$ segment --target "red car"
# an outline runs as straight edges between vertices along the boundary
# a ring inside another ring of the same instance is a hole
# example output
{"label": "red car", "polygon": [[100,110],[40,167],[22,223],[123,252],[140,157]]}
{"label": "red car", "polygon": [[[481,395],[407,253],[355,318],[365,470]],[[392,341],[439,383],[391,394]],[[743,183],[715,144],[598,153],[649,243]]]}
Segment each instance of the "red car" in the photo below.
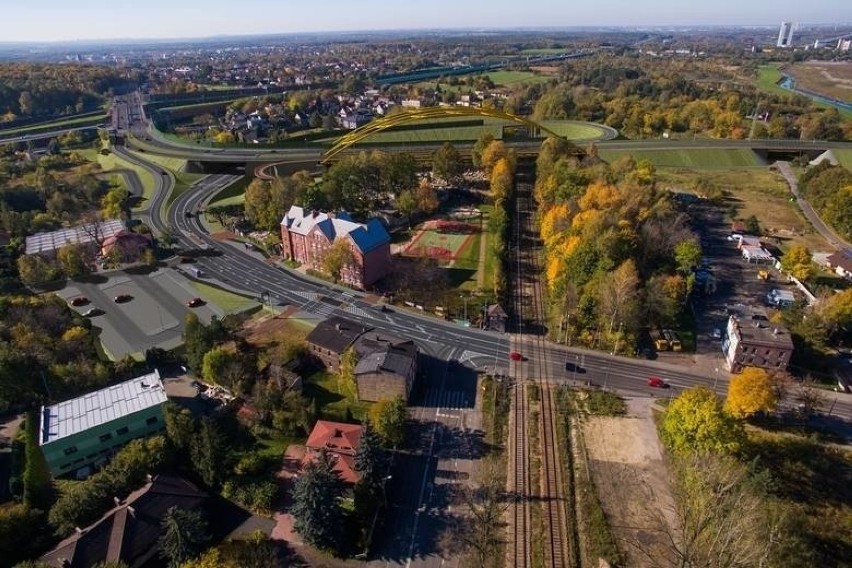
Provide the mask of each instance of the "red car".
{"label": "red car", "polygon": [[523,360],[523,356],[519,353],[515,351],[511,351],[509,355],[511,360],[514,361],[521,361]]}
{"label": "red car", "polygon": [[659,377],[655,376],[651,376],[648,380],[648,386],[656,388],[667,388],[670,386]]}
{"label": "red car", "polygon": [[89,302],[88,298],[84,296],[74,297],[69,303],[73,306],[82,306],[88,304]]}

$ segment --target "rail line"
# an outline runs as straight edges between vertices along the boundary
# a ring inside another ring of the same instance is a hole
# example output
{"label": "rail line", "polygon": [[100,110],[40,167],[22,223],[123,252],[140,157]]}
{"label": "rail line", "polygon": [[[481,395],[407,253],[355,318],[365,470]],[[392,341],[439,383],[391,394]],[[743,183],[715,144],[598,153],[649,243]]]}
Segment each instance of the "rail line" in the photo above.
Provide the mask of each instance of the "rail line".
{"label": "rail line", "polygon": [[[513,416],[515,429],[513,438],[514,490],[516,494],[513,531],[515,541],[531,542],[531,533],[543,532],[543,550],[531,549],[530,544],[514,545],[507,563],[511,566],[542,565],[552,567],[578,567],[579,561],[575,522],[568,518],[566,507],[572,495],[571,472],[564,467],[563,452],[569,452],[568,448],[560,448],[557,433],[559,426],[558,408],[552,388],[555,383],[548,365],[544,323],[546,307],[540,279],[542,251],[535,220],[536,205],[532,197],[531,182],[520,180],[517,186],[516,208],[513,221],[512,255],[513,309],[515,329],[515,350],[525,357],[513,366],[517,385],[513,399]],[[538,392],[538,420],[536,424],[529,423],[530,417],[535,415],[523,384],[525,380]],[[541,458],[539,484],[532,487],[530,450],[538,452]],[[529,446],[529,428],[536,428],[538,443],[536,449]],[[532,506],[540,507],[539,526],[534,526]],[[519,471],[524,467],[528,468],[524,476]]]}

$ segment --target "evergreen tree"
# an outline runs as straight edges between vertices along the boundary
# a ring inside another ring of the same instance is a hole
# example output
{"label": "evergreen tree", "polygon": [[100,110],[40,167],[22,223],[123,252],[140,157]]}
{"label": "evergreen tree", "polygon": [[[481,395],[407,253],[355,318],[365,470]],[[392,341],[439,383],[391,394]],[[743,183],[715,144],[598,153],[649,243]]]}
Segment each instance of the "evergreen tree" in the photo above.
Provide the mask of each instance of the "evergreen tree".
{"label": "evergreen tree", "polygon": [[297,480],[293,491],[294,503],[292,511],[295,521],[295,529],[308,543],[322,549],[333,549],[339,545],[343,529],[343,510],[341,502],[345,487],[340,475],[333,467],[333,458],[327,450],[323,449],[317,457],[306,465],[302,474]]}
{"label": "evergreen tree", "polygon": [[206,533],[207,523],[199,512],[186,510],[175,507],[170,507],[164,516],[161,525],[162,532],[159,539],[160,555],[168,560],[169,568],[177,568],[184,562],[192,558],[200,552],[209,537]]}
{"label": "evergreen tree", "polygon": [[25,429],[25,453],[26,463],[23,475],[23,502],[28,507],[37,509],[46,510],[51,503],[51,476],[38,442],[38,414],[32,411],[27,414]]}
{"label": "evergreen tree", "polygon": [[386,459],[377,434],[369,425],[365,425],[361,437],[359,446],[355,456],[355,469],[358,473],[360,477],[359,482],[373,489],[377,489],[380,485],[386,470]]}
{"label": "evergreen tree", "polygon": [[201,420],[197,434],[193,439],[191,450],[192,461],[196,472],[208,487],[217,487],[222,480],[222,474],[227,468],[228,449],[226,441],[214,419],[206,418]]}

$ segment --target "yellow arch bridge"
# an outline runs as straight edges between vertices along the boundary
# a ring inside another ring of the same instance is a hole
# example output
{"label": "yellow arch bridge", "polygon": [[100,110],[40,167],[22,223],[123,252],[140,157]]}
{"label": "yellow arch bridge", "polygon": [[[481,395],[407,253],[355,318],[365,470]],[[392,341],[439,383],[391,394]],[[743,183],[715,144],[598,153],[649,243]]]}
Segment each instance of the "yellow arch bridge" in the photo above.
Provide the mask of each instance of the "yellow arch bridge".
{"label": "yellow arch bridge", "polygon": [[327,163],[340,153],[348,149],[357,143],[375,134],[400,126],[424,120],[454,117],[474,117],[499,119],[525,126],[529,129],[530,137],[541,137],[543,133],[549,136],[560,137],[555,132],[529,119],[512,114],[492,109],[458,106],[446,107],[440,106],[412,109],[395,113],[375,120],[344,135],[323,155],[322,162]]}

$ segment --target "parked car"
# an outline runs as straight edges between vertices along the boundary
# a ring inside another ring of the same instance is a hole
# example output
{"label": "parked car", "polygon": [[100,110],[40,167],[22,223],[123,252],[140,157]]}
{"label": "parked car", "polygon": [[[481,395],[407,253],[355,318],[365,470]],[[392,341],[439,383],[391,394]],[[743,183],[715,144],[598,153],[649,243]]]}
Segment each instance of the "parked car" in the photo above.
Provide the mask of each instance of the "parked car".
{"label": "parked car", "polygon": [[117,303],[125,303],[131,301],[133,298],[133,296],[129,294],[120,294],[114,297],[114,302]]}
{"label": "parked car", "polygon": [[73,298],[69,303],[73,306],[82,306],[88,304],[89,302],[88,298],[84,296],[80,296]]}
{"label": "parked car", "polygon": [[511,360],[514,361],[523,361],[523,357],[519,352],[513,351],[509,354]]}
{"label": "parked car", "polygon": [[187,301],[186,305],[191,308],[196,307],[203,305],[204,305],[205,301],[200,298],[196,297]]}
{"label": "parked car", "polygon": [[96,307],[92,307],[82,314],[85,317],[94,317],[99,316],[104,314],[104,311]]}
{"label": "parked car", "polygon": [[655,376],[651,376],[648,380],[648,386],[655,388],[669,388],[670,385],[662,380],[660,377]]}

